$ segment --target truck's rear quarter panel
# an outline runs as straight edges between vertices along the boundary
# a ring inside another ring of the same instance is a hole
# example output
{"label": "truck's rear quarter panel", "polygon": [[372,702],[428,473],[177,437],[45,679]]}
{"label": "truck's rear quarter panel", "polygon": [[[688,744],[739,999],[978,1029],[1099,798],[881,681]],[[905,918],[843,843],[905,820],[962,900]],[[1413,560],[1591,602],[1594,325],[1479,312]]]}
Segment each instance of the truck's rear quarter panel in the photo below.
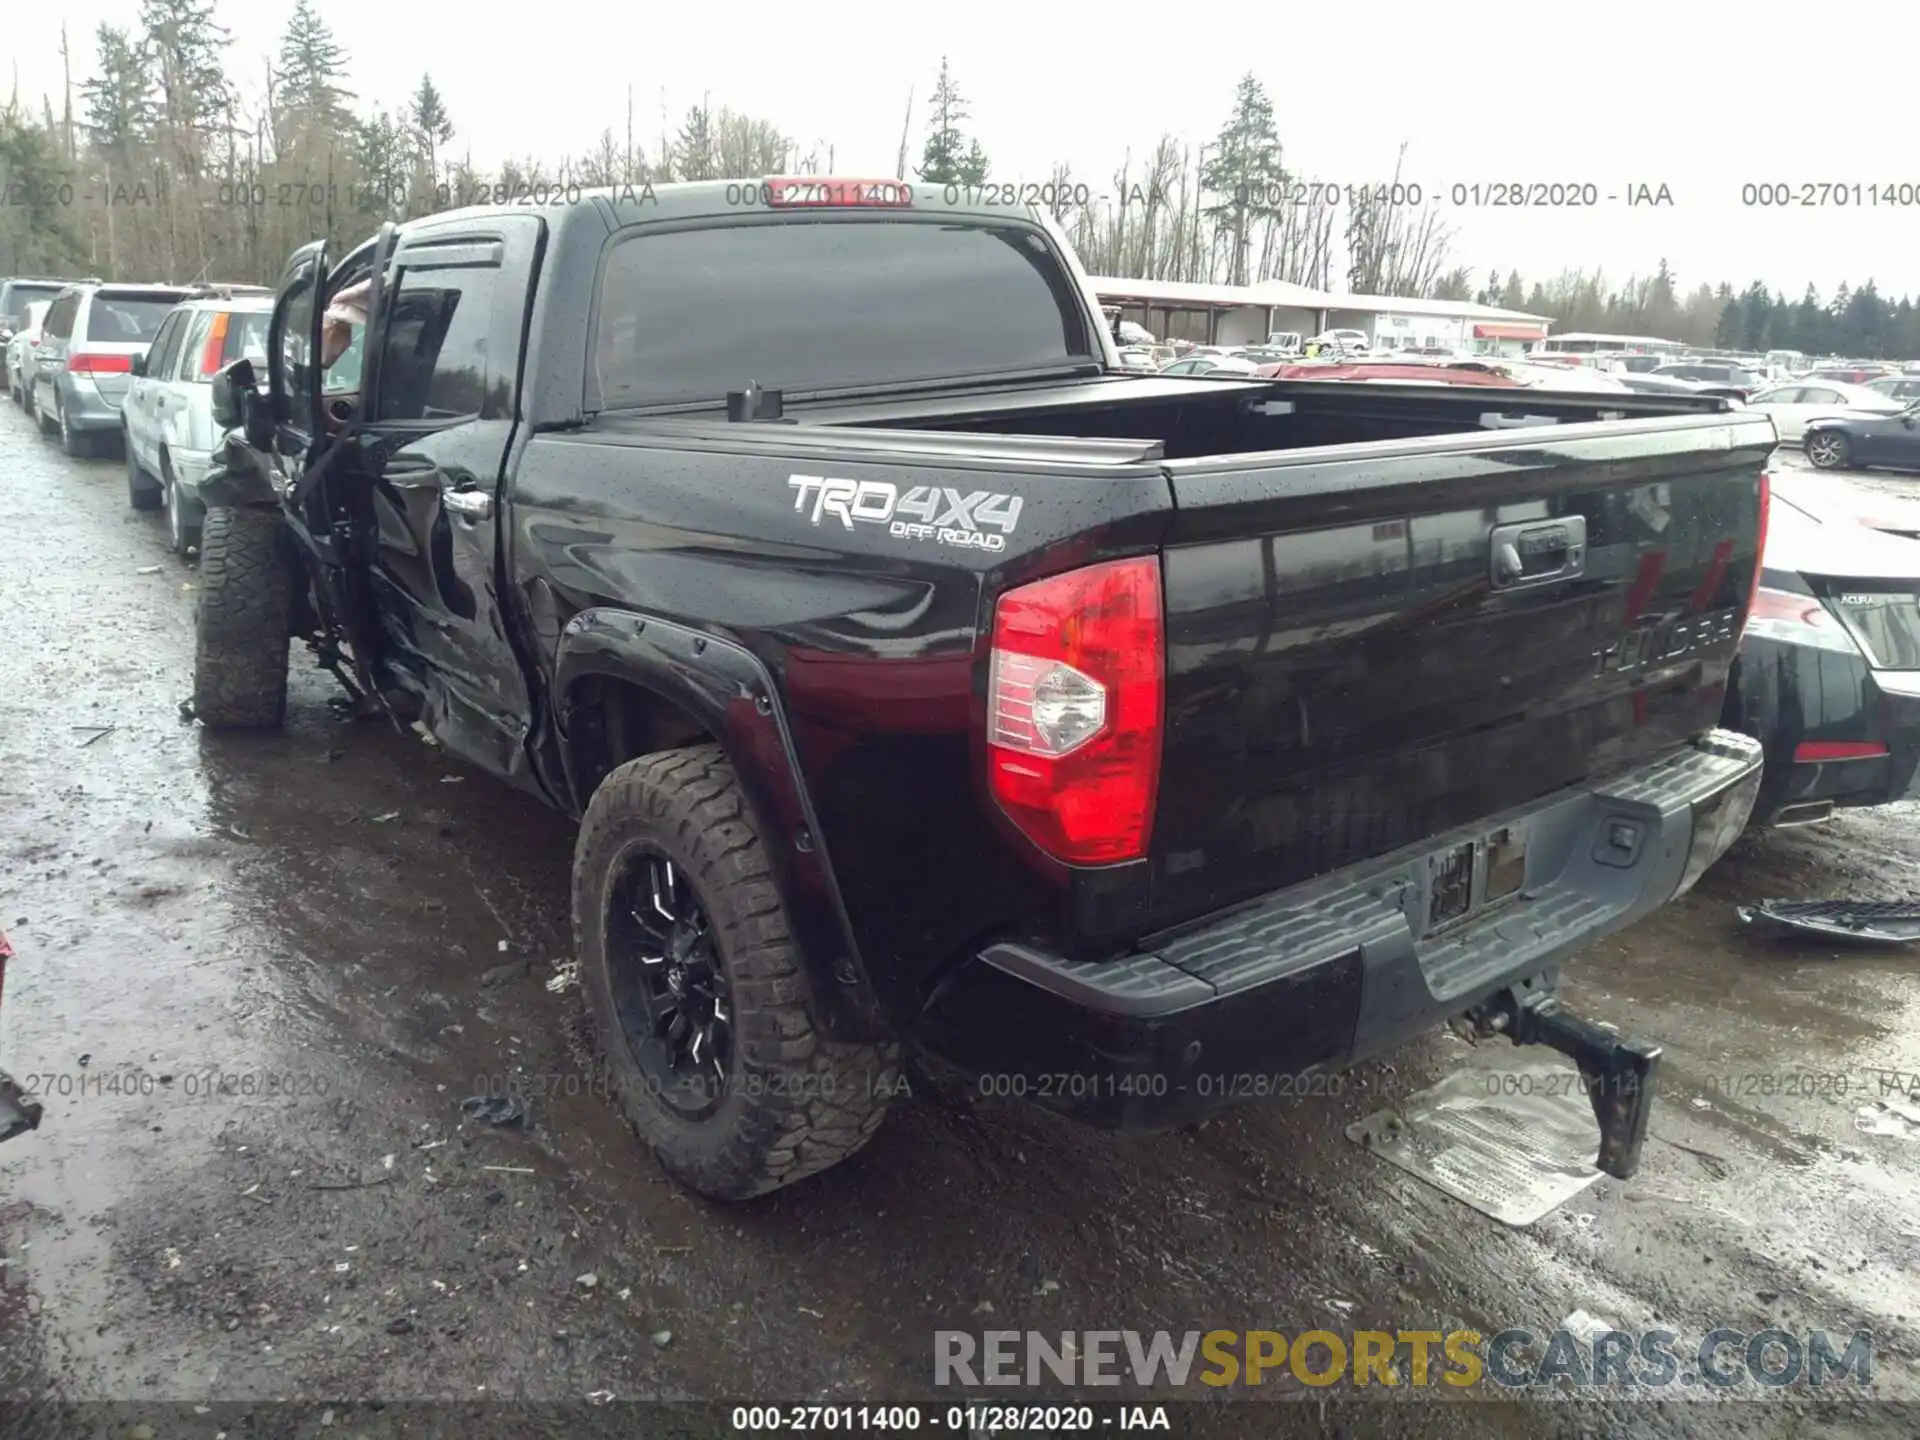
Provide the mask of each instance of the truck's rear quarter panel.
{"label": "truck's rear quarter panel", "polygon": [[[546,655],[571,615],[598,606],[676,621],[738,639],[764,663],[777,686],[866,969],[900,1014],[912,1013],[926,978],[940,962],[1058,902],[995,828],[978,788],[973,726],[981,664],[983,596],[1029,575],[1156,549],[1171,515],[1167,481],[1159,466],[1111,467],[1090,475],[1035,465],[884,461],[856,452],[780,453],[779,435],[729,447],[638,425],[583,435],[534,437],[514,478],[512,564]],[[918,487],[1017,495],[1022,503],[1004,549],[994,552],[890,534],[876,488],[844,518],[821,506],[819,487],[791,483],[796,475],[894,487],[902,496]]]}

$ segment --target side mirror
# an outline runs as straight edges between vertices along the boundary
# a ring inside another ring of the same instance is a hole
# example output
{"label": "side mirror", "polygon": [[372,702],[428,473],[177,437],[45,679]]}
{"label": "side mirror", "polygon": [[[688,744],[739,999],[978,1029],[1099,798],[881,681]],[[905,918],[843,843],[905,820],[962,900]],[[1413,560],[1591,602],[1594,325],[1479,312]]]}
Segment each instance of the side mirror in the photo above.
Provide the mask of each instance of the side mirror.
{"label": "side mirror", "polygon": [[141,353],[132,357],[130,364],[131,374],[136,377],[143,377],[147,375],[148,369],[148,353]]}
{"label": "side mirror", "polygon": [[234,361],[216,373],[211,382],[211,407],[213,418],[223,431],[241,428],[245,422],[245,397],[256,393],[256,377],[253,365],[245,357]]}

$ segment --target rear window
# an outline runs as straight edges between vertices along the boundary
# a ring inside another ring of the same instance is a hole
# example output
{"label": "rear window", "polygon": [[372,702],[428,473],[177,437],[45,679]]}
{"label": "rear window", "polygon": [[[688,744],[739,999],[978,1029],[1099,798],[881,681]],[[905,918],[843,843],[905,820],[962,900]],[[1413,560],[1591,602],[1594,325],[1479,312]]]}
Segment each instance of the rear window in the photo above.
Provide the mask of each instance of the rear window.
{"label": "rear window", "polygon": [[152,342],[166,316],[181,302],[178,295],[95,294],[89,307],[85,340],[101,344],[144,344]]}
{"label": "rear window", "polygon": [[607,260],[592,350],[600,402],[609,409],[719,398],[752,383],[792,392],[980,376],[1095,359],[1078,296],[1052,248],[1039,232],[1023,227],[862,218],[746,224],[640,235],[619,245]]}
{"label": "rear window", "polygon": [[1920,599],[1912,592],[1841,592],[1830,596],[1829,603],[1876,668],[1920,671]]}
{"label": "rear window", "polygon": [[33,302],[53,300],[65,283],[38,283],[13,281],[0,286],[0,325],[13,329],[22,328],[27,320],[27,307]]}

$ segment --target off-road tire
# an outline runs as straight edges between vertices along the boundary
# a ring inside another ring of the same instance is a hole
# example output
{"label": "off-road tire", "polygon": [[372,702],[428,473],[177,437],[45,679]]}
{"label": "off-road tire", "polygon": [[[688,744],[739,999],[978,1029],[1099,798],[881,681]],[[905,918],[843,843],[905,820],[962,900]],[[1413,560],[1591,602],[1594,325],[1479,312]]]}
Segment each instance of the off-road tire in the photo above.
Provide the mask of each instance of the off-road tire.
{"label": "off-road tire", "polygon": [[164,497],[163,492],[139,463],[129,436],[122,431],[126,470],[126,480],[130,507],[138,511],[151,511],[161,507]]}
{"label": "off-road tire", "polygon": [[[616,768],[600,785],[588,806],[576,845],[573,872],[573,925],[582,983],[612,1088],[631,1127],[676,1180],[711,1200],[736,1201],[767,1193],[831,1167],[860,1150],[878,1129],[900,1077],[898,1045],[831,1042],[819,1032],[810,985],[760,831],[731,764],[714,744],[647,755]],[[664,853],[691,881],[709,921],[731,996],[733,1046],[724,1098],[711,1114],[694,1121],[669,1109],[635,1058],[615,1005],[611,964],[631,962],[608,953],[606,920],[612,887],[633,850],[649,845]]]}
{"label": "off-road tire", "polygon": [[279,516],[273,512],[231,507],[210,507],[202,528],[197,612],[193,706],[196,717],[212,729],[274,729],[283,724],[287,698],[291,615],[296,574],[295,557]]}

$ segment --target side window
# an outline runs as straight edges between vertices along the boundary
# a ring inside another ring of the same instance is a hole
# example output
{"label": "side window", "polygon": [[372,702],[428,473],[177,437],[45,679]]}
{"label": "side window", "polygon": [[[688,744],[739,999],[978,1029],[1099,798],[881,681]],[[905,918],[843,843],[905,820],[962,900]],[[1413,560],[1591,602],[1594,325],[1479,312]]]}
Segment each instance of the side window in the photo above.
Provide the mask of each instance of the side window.
{"label": "side window", "polygon": [[289,286],[282,316],[277,355],[270,356],[273,367],[279,372],[273,387],[293,409],[281,418],[301,429],[307,424],[304,408],[312,358],[309,353],[311,329],[314,317],[315,276],[310,266],[303,275]]}
{"label": "side window", "polygon": [[201,310],[193,314],[190,321],[183,328],[183,337],[176,364],[168,369],[165,378],[185,380],[200,379],[201,359],[216,316],[213,310]]}
{"label": "side window", "polygon": [[43,336],[62,340],[70,338],[79,301],[79,296],[69,295],[59,299],[50,308],[43,329]]}
{"label": "side window", "polygon": [[1826,388],[1811,387],[1801,390],[1798,403],[1823,405],[1840,403],[1841,397],[1838,392]]}
{"label": "side window", "polygon": [[184,313],[176,311],[163,322],[148,350],[147,372],[149,377],[162,381],[170,379],[179,353],[181,336],[187,318]]}
{"label": "side window", "polygon": [[509,412],[514,355],[492,356],[489,352],[496,326],[502,272],[496,265],[413,269],[402,264],[396,289],[387,301],[375,413],[381,421],[447,421],[470,417],[495,418]]}

